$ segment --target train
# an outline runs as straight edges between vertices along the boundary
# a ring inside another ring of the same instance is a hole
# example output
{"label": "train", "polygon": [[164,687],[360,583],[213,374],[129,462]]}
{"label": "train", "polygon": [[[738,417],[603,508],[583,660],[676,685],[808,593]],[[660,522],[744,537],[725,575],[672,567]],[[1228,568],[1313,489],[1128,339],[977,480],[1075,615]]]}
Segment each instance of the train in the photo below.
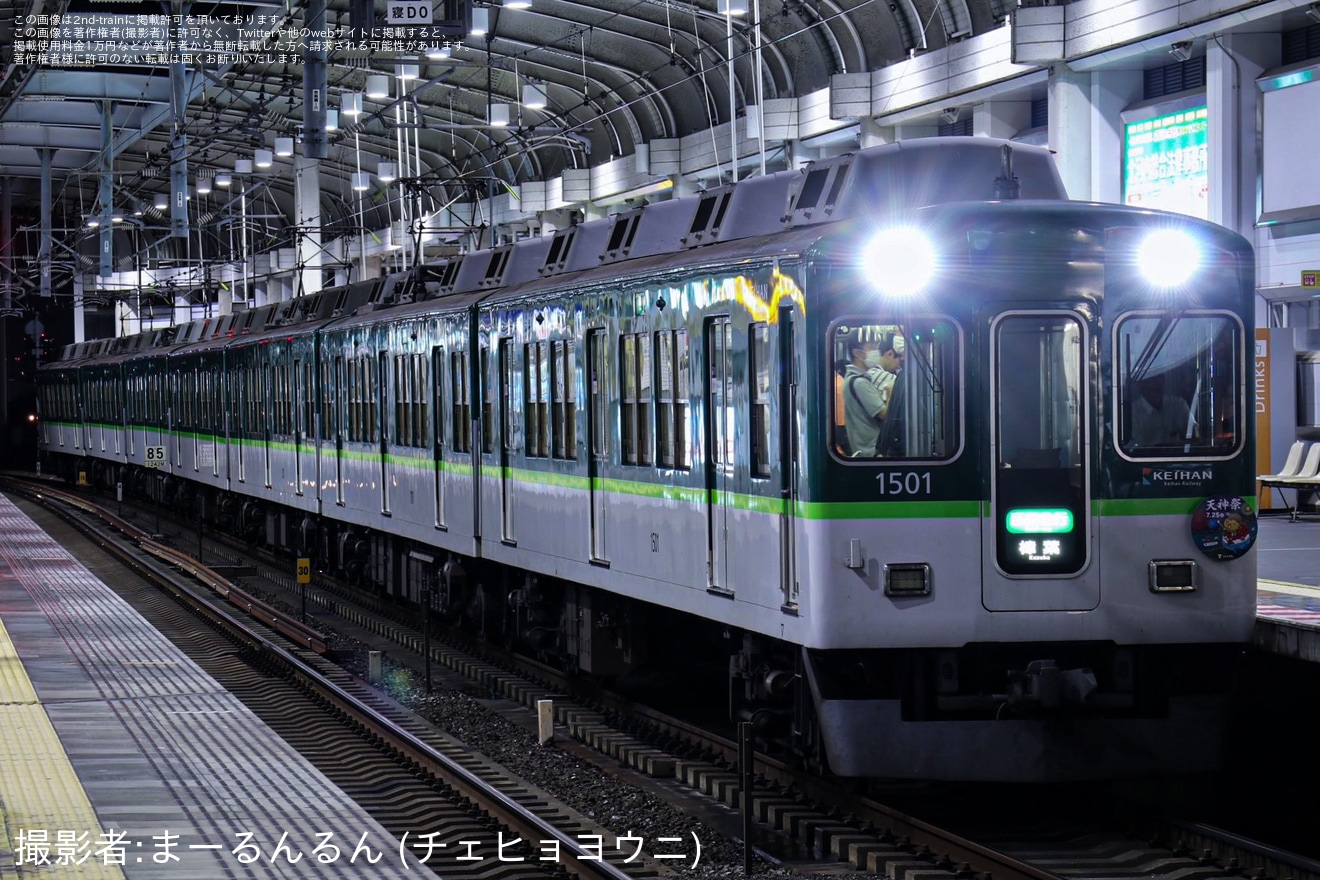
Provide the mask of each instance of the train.
{"label": "train", "polygon": [[[1254,442],[1247,357],[1254,332],[1254,252],[1239,234],[1187,215],[1069,200],[1049,151],[984,137],[939,137],[869,147],[416,266],[399,273],[133,336],[72,343],[40,370],[41,452],[46,468],[72,481],[147,496],[384,596],[581,675],[609,682],[652,681],[673,700],[712,694],[731,719],[752,722],[758,746],[842,778],[1043,782],[1213,770],[1223,758],[1241,663],[1255,622]],[[879,346],[889,360],[886,415],[864,428],[848,424],[849,398],[862,405]]]}

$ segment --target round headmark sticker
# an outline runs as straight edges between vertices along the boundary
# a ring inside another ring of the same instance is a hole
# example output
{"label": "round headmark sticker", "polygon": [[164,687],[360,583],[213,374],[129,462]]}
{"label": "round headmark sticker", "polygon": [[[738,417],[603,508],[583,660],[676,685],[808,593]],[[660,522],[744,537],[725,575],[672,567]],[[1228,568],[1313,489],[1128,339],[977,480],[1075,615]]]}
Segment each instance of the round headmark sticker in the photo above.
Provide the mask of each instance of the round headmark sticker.
{"label": "round headmark sticker", "polygon": [[1247,552],[1254,544],[1257,534],[1257,516],[1250,502],[1236,496],[1213,496],[1205,499],[1193,513],[1191,524],[1192,538],[1198,549],[1212,559],[1227,560],[1238,558]]}

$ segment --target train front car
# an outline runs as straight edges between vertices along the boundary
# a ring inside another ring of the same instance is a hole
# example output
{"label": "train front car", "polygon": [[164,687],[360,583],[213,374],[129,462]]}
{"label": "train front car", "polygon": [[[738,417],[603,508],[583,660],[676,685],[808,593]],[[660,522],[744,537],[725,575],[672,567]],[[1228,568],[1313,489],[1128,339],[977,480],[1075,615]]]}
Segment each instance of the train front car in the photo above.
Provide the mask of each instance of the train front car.
{"label": "train front car", "polygon": [[1005,200],[924,207],[891,229],[861,222],[825,239],[805,266],[816,391],[808,419],[813,426],[802,591],[810,626],[803,666],[831,770],[845,776],[1045,781],[1208,770],[1220,761],[1236,668],[1255,618],[1253,446],[1246,366],[1253,325],[1254,259],[1245,240],[1219,227],[1182,216],[1075,202]]}

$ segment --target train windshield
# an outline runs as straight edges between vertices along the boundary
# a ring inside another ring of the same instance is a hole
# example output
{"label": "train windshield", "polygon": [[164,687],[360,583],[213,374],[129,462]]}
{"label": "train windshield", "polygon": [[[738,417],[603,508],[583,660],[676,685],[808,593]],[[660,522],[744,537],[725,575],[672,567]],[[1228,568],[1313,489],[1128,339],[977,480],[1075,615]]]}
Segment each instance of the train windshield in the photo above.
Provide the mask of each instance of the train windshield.
{"label": "train windshield", "polygon": [[1243,437],[1238,417],[1238,393],[1242,386],[1243,338],[1240,322],[1230,313],[1136,313],[1121,318],[1116,325],[1117,440],[1121,453],[1133,459],[1221,456],[1235,453]]}
{"label": "train windshield", "polygon": [[832,447],[836,456],[852,460],[947,460],[956,453],[959,439],[958,419],[960,338],[954,323],[944,318],[902,319],[879,317],[836,324],[830,333],[834,370],[834,386]]}

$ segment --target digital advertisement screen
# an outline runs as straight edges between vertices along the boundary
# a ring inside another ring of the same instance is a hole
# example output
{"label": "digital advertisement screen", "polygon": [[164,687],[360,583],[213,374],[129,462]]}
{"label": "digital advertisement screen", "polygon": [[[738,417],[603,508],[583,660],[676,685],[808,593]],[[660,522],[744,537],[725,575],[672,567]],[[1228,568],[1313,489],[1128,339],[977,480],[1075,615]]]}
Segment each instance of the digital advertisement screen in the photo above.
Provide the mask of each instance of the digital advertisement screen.
{"label": "digital advertisement screen", "polygon": [[1170,211],[1205,219],[1209,216],[1208,189],[1208,111],[1202,106],[1124,124],[1123,201],[1130,206]]}

